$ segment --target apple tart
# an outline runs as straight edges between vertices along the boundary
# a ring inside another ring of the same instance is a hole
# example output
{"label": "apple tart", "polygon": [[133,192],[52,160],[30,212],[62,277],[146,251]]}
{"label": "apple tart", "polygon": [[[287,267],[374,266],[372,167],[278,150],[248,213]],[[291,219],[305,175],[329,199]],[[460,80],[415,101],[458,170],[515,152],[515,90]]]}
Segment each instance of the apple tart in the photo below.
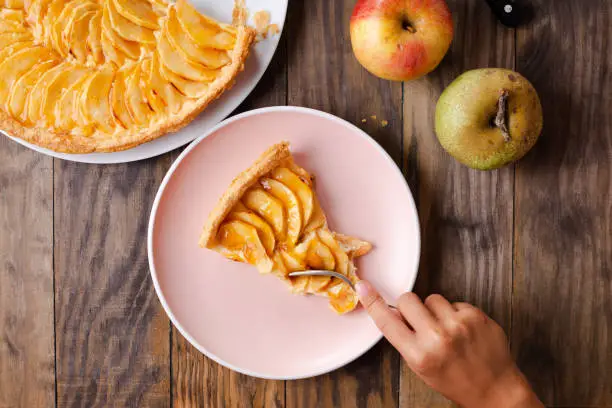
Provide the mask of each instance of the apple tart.
{"label": "apple tart", "polygon": [[249,168],[236,177],[209,216],[200,239],[200,246],[214,250],[232,260],[254,265],[261,274],[273,274],[288,284],[293,293],[321,295],[329,298],[330,305],[339,315],[353,310],[358,305],[358,298],[349,285],[337,278],[318,276],[288,277],[289,272],[319,269],[335,271],[344,275],[354,282],[358,280],[353,259],[370,251],[371,245],[367,242],[331,231],[316,196],[313,177],[295,163],[290,152],[288,143],[283,142],[271,147]]}
{"label": "apple tart", "polygon": [[200,13],[185,0],[170,4],[163,0],[4,0],[0,9],[0,129],[11,135],[52,150],[71,153],[107,152],[127,149],[183,127],[232,85],[243,66],[255,37],[255,32],[243,22],[232,25],[220,23]]}

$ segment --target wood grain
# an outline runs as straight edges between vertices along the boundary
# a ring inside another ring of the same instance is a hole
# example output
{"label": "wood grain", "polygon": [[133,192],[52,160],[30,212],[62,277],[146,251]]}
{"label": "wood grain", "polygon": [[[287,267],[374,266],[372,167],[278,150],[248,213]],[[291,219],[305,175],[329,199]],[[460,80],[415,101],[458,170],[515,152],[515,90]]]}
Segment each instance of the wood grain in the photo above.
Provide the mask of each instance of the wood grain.
{"label": "wood grain", "polygon": [[[455,37],[449,53],[439,67],[427,77],[404,84],[404,168],[417,197],[422,233],[422,256],[419,274],[415,291],[423,298],[432,293],[439,293],[453,301],[465,301],[475,304],[489,314],[508,331],[510,327],[510,308],[512,273],[513,167],[493,172],[479,172],[460,165],[441,148],[434,133],[434,118],[436,102],[442,90],[464,71],[482,67],[514,67],[514,31],[500,26],[483,0],[453,0],[448,2],[452,12],[455,26]],[[424,384],[402,362],[401,379],[401,407],[446,407],[452,405]]]}
{"label": "wood grain", "polygon": [[101,166],[66,162],[57,160],[55,164],[55,212],[54,217],[55,243],[56,319],[58,406],[77,407],[127,406],[166,407],[170,404],[169,322],[155,294],[149,272],[146,250],[146,240],[148,217],[157,188],[170,163],[167,155],[159,158],[134,163]]}
{"label": "wood grain", "polygon": [[[285,385],[283,381],[271,381],[254,378],[234,372],[217,364],[203,355],[196,349],[173,327],[172,336],[172,394],[175,407],[192,407],[196,406],[211,407],[234,407],[238,408],[255,407],[268,408],[283,407],[285,403]],[[286,42],[284,36],[280,41],[276,54],[264,76],[253,92],[238,109],[236,113],[265,106],[286,105]]]}
{"label": "wood grain", "polygon": [[612,104],[612,3],[605,1],[538,0],[532,2],[535,6],[535,18],[532,24],[518,31],[518,70],[533,82],[542,100],[545,118],[544,132],[534,151],[518,164],[516,185],[515,274],[513,310],[513,346],[521,366],[549,406],[579,407],[612,407],[612,243]]}
{"label": "wood grain", "polygon": [[[380,80],[367,73],[354,58],[351,48],[349,34],[349,19],[354,4],[353,0],[292,0],[287,26],[292,28],[288,35],[289,70],[288,75],[289,104],[319,109],[339,116],[361,127],[383,146],[399,164],[401,160],[401,84]],[[398,405],[398,355],[385,341],[365,356],[353,363],[330,374],[307,380],[287,382],[287,407],[393,407]],[[389,122],[383,127],[382,120]]]}
{"label": "wood grain", "polygon": [[51,406],[55,403],[53,301],[53,225],[52,221],[53,203],[53,160],[20,146],[2,135],[0,141],[0,407],[34,407]]}

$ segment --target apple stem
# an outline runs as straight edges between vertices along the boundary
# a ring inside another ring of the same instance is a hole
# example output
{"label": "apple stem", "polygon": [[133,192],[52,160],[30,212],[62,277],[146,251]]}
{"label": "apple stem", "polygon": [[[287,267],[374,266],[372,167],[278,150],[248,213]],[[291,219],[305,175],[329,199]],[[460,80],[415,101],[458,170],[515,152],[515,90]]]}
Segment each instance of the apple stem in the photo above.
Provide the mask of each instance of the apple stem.
{"label": "apple stem", "polygon": [[495,118],[495,126],[501,130],[505,142],[510,142],[511,140],[507,122],[507,101],[509,93],[505,88],[501,92],[498,102],[498,109],[497,114]]}

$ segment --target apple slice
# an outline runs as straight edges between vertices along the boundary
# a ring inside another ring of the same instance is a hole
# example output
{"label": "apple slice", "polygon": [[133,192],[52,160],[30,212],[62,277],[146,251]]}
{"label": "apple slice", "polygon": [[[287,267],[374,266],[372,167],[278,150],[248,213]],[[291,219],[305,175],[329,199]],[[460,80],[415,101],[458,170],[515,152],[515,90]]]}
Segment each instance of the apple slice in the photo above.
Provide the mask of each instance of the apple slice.
{"label": "apple slice", "polygon": [[[302,271],[306,270],[306,265],[294,256],[286,251],[280,251],[280,257],[287,272],[287,274],[293,272],[298,271]],[[312,277],[308,276],[301,276],[297,277],[293,277],[289,278],[291,281],[291,289],[293,293],[304,293],[306,290]]]}
{"label": "apple slice", "polygon": [[[19,42],[13,43],[3,48],[0,48],[0,62],[3,61],[10,56],[23,49],[35,47],[36,45],[31,41],[23,41]],[[2,41],[2,34],[0,34],[0,44]]]}
{"label": "apple slice", "polygon": [[19,32],[15,33],[0,33],[0,52],[13,45],[17,43],[25,42],[31,45],[33,40],[32,35],[28,32]]}
{"label": "apple slice", "polygon": [[102,47],[101,36],[101,27],[102,11],[100,10],[92,17],[89,23],[89,33],[86,40],[86,44],[91,52],[92,58],[96,65],[102,64],[105,59]]}
{"label": "apple slice", "polygon": [[292,247],[296,245],[300,235],[302,226],[302,218],[300,205],[298,199],[292,190],[282,183],[276,180],[268,178],[262,178],[260,182],[264,189],[283,203],[287,216],[287,238],[289,243]]}
{"label": "apple slice", "polygon": [[52,0],[32,0],[29,7],[27,11],[26,21],[30,24],[33,29],[34,36],[38,39],[43,39],[43,20],[46,14],[50,4]]}
{"label": "apple slice", "polygon": [[282,203],[276,198],[261,188],[253,188],[246,192],[242,200],[244,205],[264,218],[272,227],[276,235],[282,239],[285,237],[285,224],[284,209]]}
{"label": "apple slice", "polygon": [[90,80],[95,73],[95,71],[87,71],[81,78],[70,87],[66,89],[56,105],[54,114],[55,118],[55,126],[60,129],[69,130],[73,128],[77,125],[77,119],[81,124],[86,122],[84,118],[79,121],[79,111],[76,107],[78,106],[78,102],[84,84]]}
{"label": "apple slice", "polygon": [[272,171],[271,176],[274,179],[284,184],[295,193],[299,200],[302,212],[303,226],[307,225],[313,213],[314,201],[314,195],[310,186],[300,179],[300,177],[287,168],[283,167],[278,167]]}
{"label": "apple slice", "polygon": [[142,62],[142,79],[141,84],[142,90],[149,105],[154,113],[160,114],[165,113],[166,109],[166,105],[162,99],[153,89],[152,84],[147,80],[151,77],[152,59],[144,59]]}
{"label": "apple slice", "polygon": [[127,109],[134,123],[143,125],[149,123],[149,117],[153,114],[146,101],[143,92],[140,86],[140,84],[142,73],[142,68],[141,64],[137,64],[132,72],[126,82],[126,96],[125,94]]}
{"label": "apple slice", "polygon": [[0,33],[15,33],[20,32],[22,33],[27,31],[24,25],[18,22],[13,21],[9,20],[0,20]]}
{"label": "apple slice", "polygon": [[116,2],[114,4],[117,10],[122,16],[136,24],[153,30],[159,29],[158,16],[153,11],[151,4],[146,0],[108,0]]}
{"label": "apple slice", "polygon": [[209,47],[218,49],[229,50],[234,49],[236,38],[236,32],[234,28],[228,29],[229,26],[222,25],[207,19],[203,16],[185,0],[178,0],[176,3],[176,12],[178,20],[184,30],[191,39],[200,47]]}
{"label": "apple slice", "polygon": [[123,37],[119,36],[110,23],[109,16],[108,4],[107,2],[102,12],[102,30],[112,45],[130,58],[138,61],[140,54],[140,47],[139,43],[126,40]]}
{"label": "apple slice", "polygon": [[120,36],[126,40],[131,41],[149,44],[155,44],[155,40],[154,31],[133,22],[119,13],[116,7],[116,0],[108,0],[106,4],[108,8],[109,19],[112,27],[117,33]]}
{"label": "apple slice", "polygon": [[182,108],[185,97],[181,94],[167,81],[163,78],[160,72],[161,66],[158,53],[154,52],[152,57],[150,74],[148,82],[151,86],[152,89],[160,98],[165,104],[171,114],[175,114]]}
{"label": "apple slice", "polygon": [[40,116],[43,120],[45,126],[50,125],[55,125],[56,121],[55,114],[55,107],[60,99],[64,91],[80,80],[88,71],[77,66],[73,66],[63,70],[50,82],[48,87],[42,92],[42,100],[40,106]]}
{"label": "apple slice", "polygon": [[[63,23],[63,26],[60,26],[59,39],[60,46],[63,52],[65,52],[65,57],[69,54],[71,47],[71,40],[74,40],[71,34],[74,28],[75,22],[88,13],[93,13],[99,9],[99,4],[89,1],[81,3],[74,7],[70,7],[72,10],[68,16],[67,21]],[[86,37],[76,38],[76,42],[84,45],[81,39]],[[88,27],[86,25],[84,32]]]}
{"label": "apple slice", "polygon": [[42,74],[30,92],[27,98],[25,108],[27,115],[26,122],[32,124],[36,124],[40,118],[42,95],[45,90],[54,78],[67,68],[68,63],[64,62],[53,67]]}
{"label": "apple slice", "polygon": [[71,6],[66,5],[62,10],[56,19],[52,21],[50,20],[51,25],[50,36],[50,43],[53,47],[61,56],[66,57],[69,51],[68,46],[63,40],[63,34],[64,30],[68,25],[71,19],[72,14],[82,8],[95,7],[95,4],[89,2],[85,2],[76,6],[70,5]]}
{"label": "apple slice", "polygon": [[5,104],[9,97],[12,88],[17,80],[29,70],[42,61],[52,58],[52,56],[47,48],[36,46],[38,47],[25,48],[15,53],[3,60],[0,64],[0,105]]}
{"label": "apple slice", "polygon": [[73,21],[67,30],[65,41],[69,46],[69,52],[76,58],[79,63],[84,64],[86,63],[89,52],[86,42],[81,39],[87,38],[89,31],[90,20],[96,15],[96,11],[89,11],[84,13]]}
{"label": "apple slice", "polygon": [[322,243],[326,245],[330,250],[334,257],[336,264],[336,268],[335,270],[345,276],[349,276],[349,269],[350,261],[348,255],[344,252],[335,239],[332,233],[326,229],[318,229],[317,234]]}
{"label": "apple slice", "polygon": [[217,239],[222,246],[236,257],[256,266],[260,273],[271,273],[273,264],[260,240],[256,228],[246,223],[239,221],[230,221],[222,225],[219,229]]}
{"label": "apple slice", "polygon": [[5,21],[9,21],[13,22],[18,23],[22,26],[25,22],[25,15],[23,10],[6,9],[2,9],[1,11],[0,9],[0,20]]}
{"label": "apple slice", "polygon": [[170,6],[168,10],[168,16],[165,27],[169,42],[176,49],[188,60],[196,64],[201,64],[212,69],[217,69],[228,64],[231,60],[225,51],[208,48],[199,47],[188,35],[183,29],[178,20],[176,14],[176,7]]}
{"label": "apple slice", "polygon": [[124,128],[129,128],[133,123],[132,119],[128,111],[126,100],[126,89],[127,87],[126,82],[131,74],[132,69],[128,68],[125,68],[117,71],[111,90],[111,101],[112,109],[111,111],[114,116],[116,121]]}
{"label": "apple slice", "polygon": [[54,23],[57,21],[60,15],[64,9],[69,0],[53,0],[48,4],[46,13],[44,13],[44,17],[41,24],[42,28],[42,36],[47,46],[52,47],[53,45],[51,40],[53,28]]}
{"label": "apple slice", "polygon": [[105,68],[95,72],[95,73],[83,86],[82,93],[78,102],[81,106],[81,111],[86,119],[91,123],[95,124],[98,129],[105,133],[112,134],[116,128],[116,124],[112,115],[109,100],[110,90],[115,74],[111,68]]}
{"label": "apple slice", "polygon": [[[204,93],[205,93],[209,86],[209,81],[203,82],[198,81],[194,81],[185,78],[177,74],[170,70],[162,64],[160,67],[160,71],[164,79],[168,82],[172,84],[184,95],[191,98],[197,98]],[[212,70],[211,73],[212,76]]]}
{"label": "apple slice", "polygon": [[105,60],[113,62],[117,67],[123,66],[127,57],[125,54],[114,46],[108,37],[106,31],[102,30],[100,41],[103,54]]}
{"label": "apple slice", "polygon": [[32,68],[18,80],[12,88],[12,91],[8,101],[8,110],[11,115],[19,120],[20,122],[25,123],[26,119],[24,112],[28,94],[31,89],[36,83],[43,73],[59,63],[55,60],[50,60],[48,61],[42,62]]}
{"label": "apple slice", "polygon": [[253,212],[246,209],[231,212],[226,219],[231,220],[238,220],[249,224],[256,228],[262,242],[268,254],[273,254],[276,242],[273,231],[269,224]]}
{"label": "apple slice", "polygon": [[11,9],[23,9],[24,7],[24,1],[22,0],[3,0],[0,4],[4,7]]}
{"label": "apple slice", "polygon": [[164,23],[162,31],[157,37],[158,39],[158,50],[160,58],[160,62],[173,72],[186,78],[196,81],[205,81],[207,77],[207,70],[202,66],[191,62],[186,59],[184,55],[172,46],[168,39],[167,27]]}

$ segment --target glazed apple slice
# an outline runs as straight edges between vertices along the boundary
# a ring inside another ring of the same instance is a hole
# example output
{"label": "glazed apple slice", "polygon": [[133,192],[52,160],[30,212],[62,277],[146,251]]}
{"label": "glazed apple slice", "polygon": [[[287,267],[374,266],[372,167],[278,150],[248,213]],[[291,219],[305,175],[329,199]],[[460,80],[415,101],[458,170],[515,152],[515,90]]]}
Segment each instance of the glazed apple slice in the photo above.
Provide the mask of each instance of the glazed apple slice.
{"label": "glazed apple slice", "polygon": [[108,4],[107,2],[102,11],[102,30],[113,46],[128,57],[134,60],[138,59],[140,55],[140,45],[136,42],[126,40],[117,34],[111,25],[109,18]]}
{"label": "glazed apple slice", "polygon": [[310,220],[313,212],[314,202],[314,195],[310,186],[300,179],[300,177],[287,168],[283,167],[275,168],[271,173],[271,177],[289,187],[297,196],[300,202],[300,207],[302,211],[302,217],[304,227]]}
{"label": "glazed apple slice", "polygon": [[278,199],[269,194],[261,188],[252,188],[244,194],[242,201],[245,206],[258,214],[268,222],[272,227],[276,235],[282,239],[285,237],[286,231],[283,205]]}
{"label": "glazed apple slice", "polygon": [[23,9],[24,7],[24,0],[3,0],[3,6],[10,9]]}
{"label": "glazed apple slice", "polygon": [[0,64],[0,105],[4,105],[7,101],[14,83],[23,75],[33,67],[42,61],[52,58],[52,56],[47,48],[36,46],[38,47],[25,48],[15,53],[3,60]]}
{"label": "glazed apple slice", "polygon": [[261,240],[268,254],[273,254],[276,242],[273,231],[269,224],[260,217],[246,208],[241,206],[242,208],[237,209],[228,215],[228,220],[238,220],[249,224],[256,228],[259,234]]}
{"label": "glazed apple slice", "polygon": [[212,78],[208,79],[205,81],[195,81],[181,77],[163,65],[160,65],[160,71],[164,79],[168,82],[172,84],[184,95],[191,98],[196,98],[205,93],[209,86],[209,82],[214,80],[215,74],[211,71]]}
{"label": "glazed apple slice", "polygon": [[74,108],[78,105],[78,101],[82,92],[83,85],[91,79],[95,72],[93,71],[87,71],[81,78],[70,87],[65,90],[55,107],[55,126],[60,129],[69,130],[77,126],[77,121],[86,125],[86,120],[83,118],[79,121],[78,113],[78,109]]}
{"label": "glazed apple slice", "polygon": [[158,50],[160,58],[160,62],[166,67],[175,73],[189,79],[196,81],[206,81],[208,71],[204,66],[193,63],[186,59],[184,55],[171,45],[168,39],[167,26],[168,25],[164,24],[161,33],[158,33]]}
{"label": "glazed apple slice", "polygon": [[21,122],[25,124],[26,118],[24,111],[28,94],[31,89],[42,75],[47,71],[59,63],[55,60],[49,60],[36,65],[25,74],[19,78],[19,79],[12,88],[12,91],[8,103],[8,109],[11,114]]}
{"label": "glazed apple slice", "polygon": [[17,44],[22,42],[25,43],[32,44],[33,38],[31,34],[27,32],[8,33],[0,33],[0,51]]}
{"label": "glazed apple slice", "polygon": [[80,80],[87,72],[88,70],[74,66],[63,70],[56,76],[52,80],[46,88],[41,94],[42,100],[40,106],[41,111],[38,113],[43,120],[45,125],[55,125],[55,106],[60,99],[64,91]]}
{"label": "glazed apple slice", "polygon": [[120,36],[126,40],[148,44],[155,44],[154,30],[141,26],[126,18],[117,11],[116,4],[116,0],[107,0],[106,6],[108,7],[109,20],[113,28],[117,33]]}
{"label": "glazed apple slice", "polygon": [[101,30],[101,39],[100,37],[101,48],[104,56],[104,60],[108,61],[112,61],[117,66],[123,66],[127,57],[123,52],[114,46],[114,45],[108,37],[107,33],[103,30]]}
{"label": "glazed apple slice", "polygon": [[151,4],[146,0],[110,0],[115,2],[114,4],[118,12],[124,17],[134,23],[150,29],[155,30],[159,27],[158,21],[158,16],[153,11]]}
{"label": "glazed apple slice", "polygon": [[172,5],[168,10],[168,17],[165,25],[166,31],[170,44],[184,56],[189,61],[197,64],[201,64],[212,69],[216,69],[228,64],[231,60],[225,51],[218,50],[210,48],[203,48],[198,46],[188,35],[183,29],[178,20],[176,14],[176,9]]}
{"label": "glazed apple slice", "polygon": [[89,33],[86,40],[86,44],[91,52],[92,59],[95,64],[99,64],[103,63],[105,59],[101,41],[101,26],[102,12],[100,9],[91,19],[89,23]]}
{"label": "glazed apple slice", "polygon": [[52,36],[53,26],[58,19],[60,15],[63,11],[68,1],[66,0],[53,0],[47,5],[47,10],[41,23],[42,31],[42,36],[45,40],[45,44],[50,47],[55,45],[50,41]]}
{"label": "glazed apple slice", "polygon": [[191,39],[199,46],[227,50],[233,49],[236,39],[236,32],[234,28],[230,26],[221,25],[204,18],[202,15],[185,0],[178,0],[176,3],[176,12],[178,20],[183,29]]}
{"label": "glazed apple slice", "polygon": [[69,44],[69,52],[76,58],[79,63],[84,64],[86,63],[89,52],[86,42],[81,40],[88,37],[89,31],[90,20],[96,15],[96,11],[92,11],[86,12],[74,20],[74,21],[69,27],[66,34],[66,43]]}
{"label": "glazed apple slice", "polygon": [[18,23],[23,26],[25,22],[25,15],[23,10],[11,9],[4,9],[0,10],[0,20],[5,21],[9,21],[13,22]]}
{"label": "glazed apple slice", "polygon": [[142,61],[141,87],[146,100],[154,113],[162,114],[166,111],[166,106],[164,102],[161,98],[153,89],[152,84],[148,80],[150,77],[150,73],[152,65],[152,59],[146,59]]}
{"label": "glazed apple slice", "polygon": [[128,67],[117,71],[111,90],[111,111],[114,116],[116,121],[123,127],[127,129],[134,123],[128,111],[126,100],[126,82],[132,72]]}
{"label": "glazed apple slice", "polygon": [[137,64],[132,72],[126,82],[126,103],[131,119],[137,124],[147,124],[152,113],[146,101],[140,85],[142,70],[141,64]]}
{"label": "glazed apple slice", "polygon": [[0,20],[0,33],[8,33],[27,32],[26,27],[21,23],[15,21],[7,20]]}
{"label": "glazed apple slice", "polygon": [[292,190],[282,183],[276,180],[269,178],[262,178],[260,182],[266,192],[268,192],[282,202],[286,211],[287,219],[287,241],[291,246],[295,246],[299,238],[302,227],[302,218],[300,206],[298,199]]}
{"label": "glazed apple slice", "polygon": [[255,265],[261,273],[271,273],[273,264],[260,240],[256,228],[246,223],[239,221],[230,221],[222,225],[218,232],[218,236],[219,242],[222,246],[224,251],[228,251],[234,258]]}
{"label": "glazed apple slice", "polygon": [[166,105],[170,113],[174,114],[180,110],[185,97],[181,94],[167,81],[163,78],[160,72],[162,64],[160,62],[158,53],[154,51],[151,62],[151,69],[148,83],[151,84],[152,89]]}
{"label": "glazed apple slice", "polygon": [[112,134],[116,128],[116,124],[112,115],[109,100],[110,90],[115,74],[113,70],[109,68],[105,68],[97,71],[95,73],[84,86],[80,99],[81,111],[87,120],[105,133]]}
{"label": "glazed apple slice", "polygon": [[70,23],[74,15],[86,11],[93,10],[98,7],[96,3],[87,1],[76,5],[71,4],[64,7],[56,20],[50,21],[51,25],[50,36],[52,46],[61,56],[66,57],[69,51],[69,45],[65,42],[63,37],[64,31]]}
{"label": "glazed apple slice", "polygon": [[57,75],[59,75],[62,70],[66,69],[68,63],[64,62],[53,67],[42,74],[28,95],[26,102],[25,112],[27,110],[27,122],[33,124],[37,123],[40,118],[42,95],[44,91],[55,77]]}
{"label": "glazed apple slice", "polygon": [[[61,31],[59,34],[59,41],[62,51],[66,57],[69,53],[71,48],[71,41],[76,40],[72,35],[72,30],[73,32],[75,22],[82,18],[84,15],[93,13],[99,9],[98,3],[88,2],[84,2],[73,7],[65,22],[58,27]],[[77,38],[76,42],[80,43],[82,38]],[[86,31],[81,28],[82,32],[86,33]],[[86,25],[85,29],[89,27]],[[71,7],[67,7],[69,10]]]}

